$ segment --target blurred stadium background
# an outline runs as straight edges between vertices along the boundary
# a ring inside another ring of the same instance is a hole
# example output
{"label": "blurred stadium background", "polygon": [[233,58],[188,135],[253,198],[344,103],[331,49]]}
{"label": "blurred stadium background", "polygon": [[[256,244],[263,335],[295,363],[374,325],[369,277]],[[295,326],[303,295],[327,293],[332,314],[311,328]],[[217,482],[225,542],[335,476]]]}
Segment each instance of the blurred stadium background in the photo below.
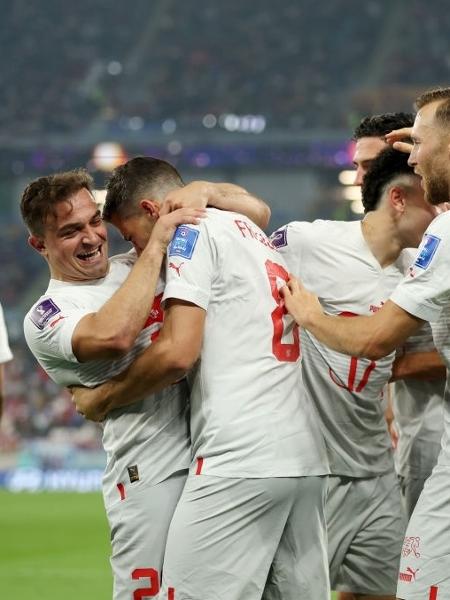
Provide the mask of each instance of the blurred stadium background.
{"label": "blurred stadium background", "polygon": [[[22,189],[33,177],[85,165],[93,174],[100,191],[110,168],[137,154],[155,155],[173,162],[187,180],[206,179],[236,182],[267,200],[273,211],[271,230],[293,219],[336,218],[359,218],[359,190],[351,186],[352,129],[365,114],[411,109],[414,98],[424,89],[450,83],[450,14],[445,0],[333,0],[325,3],[312,0],[242,0],[238,2],[154,0],[135,0],[127,3],[102,0],[65,4],[56,0],[1,0],[0,51],[0,253],[0,297],[5,313],[15,360],[6,366],[6,406],[0,431],[0,486],[10,491],[97,491],[104,460],[98,426],[84,422],[72,409],[68,394],[50,382],[25,347],[21,323],[27,309],[46,287],[48,273],[44,261],[28,247],[17,207]],[[122,243],[113,237],[113,251]],[[2,493],[0,500],[7,503],[8,494]],[[50,598],[47,593],[30,597]]]}

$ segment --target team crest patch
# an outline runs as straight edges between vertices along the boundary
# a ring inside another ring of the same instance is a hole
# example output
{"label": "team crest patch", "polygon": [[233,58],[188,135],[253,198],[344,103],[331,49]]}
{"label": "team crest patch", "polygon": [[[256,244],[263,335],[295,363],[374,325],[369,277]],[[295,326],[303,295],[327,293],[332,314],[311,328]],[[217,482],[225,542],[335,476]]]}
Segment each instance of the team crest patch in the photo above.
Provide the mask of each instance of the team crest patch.
{"label": "team crest patch", "polygon": [[287,230],[286,228],[282,228],[273,233],[270,239],[273,245],[278,248],[281,247],[287,246]]}
{"label": "team crest patch", "polygon": [[139,481],[139,474],[137,465],[134,465],[127,468],[129,476],[130,482],[131,483],[138,481]]}
{"label": "team crest patch", "polygon": [[177,228],[169,247],[169,256],[179,256],[187,259],[191,259],[196,245],[199,234],[198,230],[182,225]]}
{"label": "team crest patch", "polygon": [[416,259],[414,265],[422,269],[426,269],[430,264],[436,252],[438,247],[441,240],[439,237],[429,234],[425,234]]}
{"label": "team crest patch", "polygon": [[53,317],[62,311],[50,298],[43,301],[34,308],[30,316],[32,321],[39,329],[43,330],[52,317]]}

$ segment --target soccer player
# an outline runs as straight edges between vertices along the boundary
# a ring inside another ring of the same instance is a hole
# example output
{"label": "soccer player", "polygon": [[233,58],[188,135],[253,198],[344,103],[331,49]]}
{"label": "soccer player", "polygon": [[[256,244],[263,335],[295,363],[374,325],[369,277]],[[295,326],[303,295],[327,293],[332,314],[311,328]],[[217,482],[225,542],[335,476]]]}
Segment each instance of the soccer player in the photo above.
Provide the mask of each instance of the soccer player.
{"label": "soccer player", "polygon": [[[410,338],[402,348],[397,349],[396,356],[393,366],[393,378],[397,381],[390,386],[393,413],[396,422],[389,422],[395,447],[394,457],[408,519],[411,515],[425,481],[429,476],[437,461],[443,429],[443,399],[446,372],[444,364],[435,349],[430,325],[426,322],[418,333]],[[385,136],[393,130],[398,130],[413,127],[414,115],[406,113],[388,113],[364,118],[356,129],[353,137],[355,141],[354,163],[356,167],[355,185],[361,185],[365,174],[379,151],[388,147]]]}
{"label": "soccer player", "polygon": [[[301,330],[303,352],[302,369],[306,391],[319,412],[327,446],[331,472],[327,504],[327,520],[331,586],[336,590],[353,593],[357,597],[394,599],[401,546],[405,525],[398,482],[395,474],[390,442],[381,402],[383,390],[390,378],[394,355],[375,361],[347,357],[327,347],[305,330]],[[412,256],[410,252],[402,253],[403,249],[418,246],[424,230],[437,213],[424,199],[419,177],[414,174],[403,153],[387,148],[374,159],[364,179],[362,193],[365,215],[362,221],[335,221],[293,222],[273,233],[272,240],[287,261],[290,271],[317,293],[325,310],[332,314],[342,314],[349,317],[378,311],[401,279]]]}
{"label": "soccer player", "polygon": [[[441,331],[434,341],[447,366],[447,384],[444,401],[444,433],[441,452],[437,464],[425,485],[409,523],[403,545],[397,592],[397,597],[403,600],[443,600],[450,597],[450,503],[449,392],[450,346],[449,342],[450,306],[449,264],[450,240],[450,213],[444,212],[431,223],[424,236],[415,260],[408,274],[382,308],[375,315],[343,319],[333,315],[324,314],[317,298],[294,279],[283,290],[286,306],[299,324],[309,330],[317,339],[338,351],[376,361],[398,347],[426,321],[441,323]],[[424,92],[416,102],[418,110],[412,132],[413,148],[409,161],[421,179],[426,198],[432,205],[450,200],[450,176],[448,152],[450,145],[450,87]]]}
{"label": "soccer player", "polygon": [[405,128],[411,127],[415,117],[410,113],[398,112],[396,113],[387,113],[380,115],[368,116],[362,119],[354,132],[353,138],[355,145],[353,160],[356,170],[354,185],[361,186],[365,175],[375,157],[388,145],[384,137],[393,130],[397,130]]}
{"label": "soccer player", "polygon": [[0,421],[2,416],[3,411],[4,397],[4,364],[10,361],[13,357],[9,346],[6,326],[3,314],[3,309],[0,303]]}
{"label": "soccer player", "polygon": [[[278,289],[288,276],[286,265],[277,250],[262,231],[242,215],[208,209],[208,217],[198,226],[179,227],[169,248],[166,271],[165,322],[157,342],[136,360],[123,376],[94,390],[81,390],[77,400],[80,410],[97,416],[127,402],[130,395],[137,398],[149,387],[171,382],[193,367],[191,401],[192,465],[170,527],[163,570],[162,597],[178,600],[195,599],[252,600],[261,598],[267,582],[265,597],[292,600],[329,598],[324,511],[327,465],[323,441],[312,406],[304,396],[299,365],[300,349],[298,332],[283,312]],[[150,161],[145,174],[131,169],[124,174],[115,199],[105,209],[125,237],[144,233],[138,220],[127,217],[127,212],[136,208],[136,198],[121,191],[140,179],[146,180],[148,196],[152,196],[159,187],[159,170]]]}
{"label": "soccer player", "polygon": [[[108,261],[106,229],[91,193],[91,178],[83,171],[58,174],[40,178],[30,184],[23,193],[21,207],[23,218],[30,232],[29,242],[48,262],[51,278],[47,291],[34,305],[25,318],[24,326],[26,338],[31,350],[48,374],[59,384],[95,386],[125,369],[157,336],[164,316],[160,304],[163,288],[160,271],[166,248],[176,226],[182,222],[195,224],[202,213],[199,209],[183,209],[157,219],[160,201],[164,198],[164,185],[160,197],[149,199],[142,194],[140,201],[151,206],[151,214],[146,212],[146,219],[151,225],[152,234],[148,244],[140,248],[138,260],[135,252],[114,257]],[[155,395],[145,394],[140,401],[110,414],[103,423],[103,442],[107,455],[107,464],[103,481],[103,492],[112,538],[112,566],[114,578],[114,598],[151,597],[158,595],[163,554],[168,526],[184,483],[190,460],[190,443],[186,422],[186,382],[180,382]],[[223,184],[211,184],[210,187],[223,205]],[[191,188],[187,186],[179,191],[186,196]],[[191,184],[198,193],[203,184]],[[238,192],[240,202],[243,188],[235,188]],[[253,200],[247,195],[248,205]]]}

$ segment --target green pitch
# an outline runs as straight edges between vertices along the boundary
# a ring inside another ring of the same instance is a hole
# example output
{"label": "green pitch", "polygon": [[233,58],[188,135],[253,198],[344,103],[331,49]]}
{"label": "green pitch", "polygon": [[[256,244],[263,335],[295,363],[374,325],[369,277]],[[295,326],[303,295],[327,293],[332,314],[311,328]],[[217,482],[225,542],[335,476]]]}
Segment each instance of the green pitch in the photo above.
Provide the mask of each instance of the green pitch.
{"label": "green pitch", "polygon": [[101,494],[40,493],[12,494],[0,490],[0,597],[9,600],[111,600],[112,581],[109,564],[109,535]]}
{"label": "green pitch", "polygon": [[0,596],[6,600],[110,600],[112,587],[109,563],[109,540],[106,519],[100,494],[43,493],[16,494],[0,491]]}

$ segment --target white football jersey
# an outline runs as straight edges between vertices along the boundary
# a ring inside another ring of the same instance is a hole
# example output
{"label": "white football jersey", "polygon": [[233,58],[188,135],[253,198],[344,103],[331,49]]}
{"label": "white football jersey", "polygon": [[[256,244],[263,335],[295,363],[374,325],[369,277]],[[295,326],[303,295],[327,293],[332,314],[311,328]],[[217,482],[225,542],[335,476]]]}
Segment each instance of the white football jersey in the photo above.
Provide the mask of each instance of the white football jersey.
{"label": "white football jersey", "polygon": [[[394,455],[397,473],[403,477],[420,478],[428,477],[437,460],[440,449],[440,444],[443,431],[443,398],[445,386],[445,380],[424,380],[409,378],[404,380],[400,380],[392,384],[392,402],[396,425],[399,435],[398,443]],[[402,353],[427,352],[435,349],[431,328],[429,323],[425,323],[416,334],[409,338],[401,349],[397,350],[397,354]],[[437,335],[441,324],[437,323],[432,325]]]}
{"label": "white football jersey", "polygon": [[4,318],[3,309],[0,303],[0,363],[4,363],[10,361],[13,357],[9,346],[6,326]]}
{"label": "white football jersey", "polygon": [[444,434],[442,440],[442,450],[439,457],[438,463],[450,467],[450,410],[449,403],[450,399],[449,378],[450,354],[450,213],[446,212],[435,218],[426,231],[414,262],[405,278],[393,293],[391,299],[395,303],[409,313],[433,324],[433,336],[436,347],[442,356],[447,367],[447,380],[444,398]]}
{"label": "white football jersey", "polygon": [[[108,274],[102,279],[77,283],[73,283],[51,280],[46,293],[38,300],[25,317],[24,328],[27,343],[38,361],[51,378],[62,386],[79,385],[94,387],[110,379],[128,367],[137,355],[150,345],[162,326],[163,316],[161,305],[163,282],[159,282],[154,303],[149,317],[132,350],[120,359],[79,362],[72,351],[72,337],[75,327],[82,317],[99,309],[123,283],[136,259],[134,252],[111,258]],[[107,454],[107,464],[104,481],[105,493],[117,496],[117,482],[128,482],[158,483],[177,471],[188,468],[190,461],[190,445],[186,422],[186,410],[187,394],[185,384],[181,382],[130,406],[110,411],[103,423],[103,444]]]}
{"label": "white football jersey", "polygon": [[179,226],[169,248],[164,299],[175,298],[190,302],[207,311],[201,357],[193,378],[191,394],[191,431],[195,472],[224,477],[282,477],[324,474],[328,472],[325,449],[314,409],[304,394],[299,366],[300,350],[298,329],[282,305],[279,289],[288,278],[287,267],[283,259],[263,232],[247,218],[238,214],[208,208],[208,217],[198,226]]}
{"label": "white football jersey", "polygon": [[[309,331],[301,330],[301,338],[303,353],[302,368],[304,385],[309,396],[314,402],[320,415],[332,474],[353,477],[369,477],[385,473],[393,468],[393,458],[382,405],[383,390],[390,377],[394,353],[377,361],[347,356],[330,349],[318,341]],[[317,220],[313,222],[293,222],[274,233],[272,239],[284,257],[292,274],[299,278],[307,288],[317,294],[325,312],[334,315],[369,315],[379,310],[403,276],[404,255],[388,267],[382,268],[370,250],[363,236],[360,221],[349,222]]]}

